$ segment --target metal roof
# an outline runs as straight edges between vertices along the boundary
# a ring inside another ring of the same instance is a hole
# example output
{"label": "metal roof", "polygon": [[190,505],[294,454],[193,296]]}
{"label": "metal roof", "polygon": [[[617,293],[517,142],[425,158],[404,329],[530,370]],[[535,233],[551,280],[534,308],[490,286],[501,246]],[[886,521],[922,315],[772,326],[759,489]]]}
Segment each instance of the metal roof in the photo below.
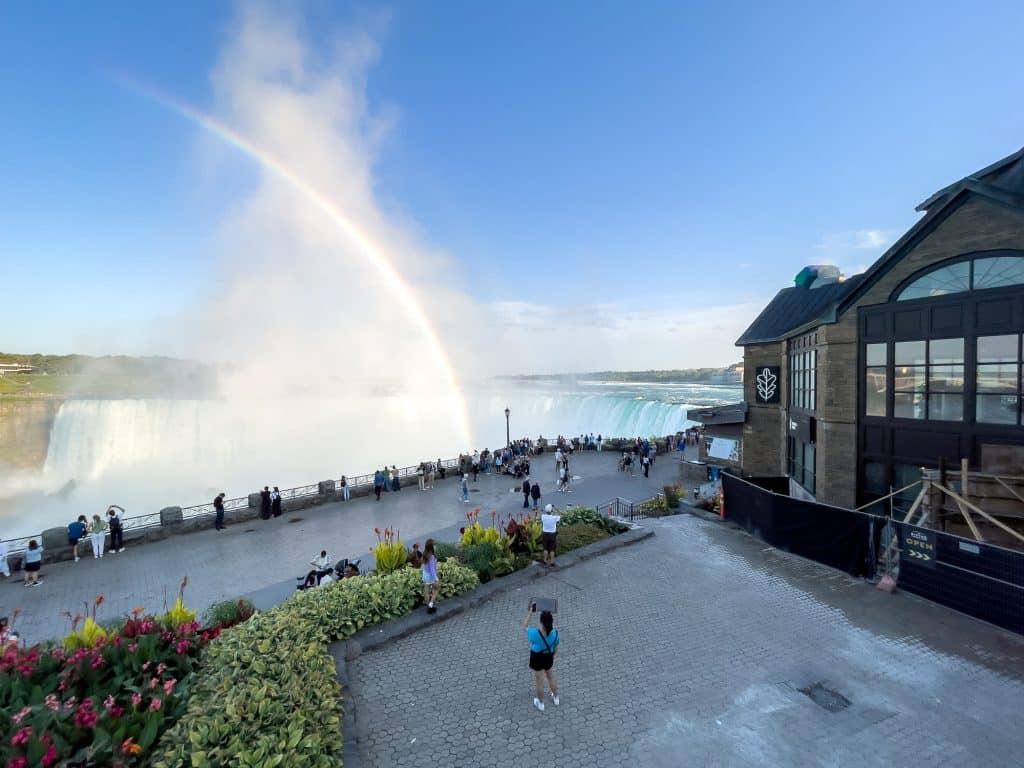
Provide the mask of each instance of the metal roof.
{"label": "metal roof", "polygon": [[741,424],[745,422],[747,410],[747,402],[742,402],[725,405],[688,409],[686,419],[706,425],[733,424]]}
{"label": "metal roof", "polygon": [[862,276],[856,275],[841,282],[826,284],[816,288],[808,288],[796,286],[782,289],[764,309],[736,342],[737,346],[780,341],[804,326],[834,321],[835,308],[842,300],[860,284]]}

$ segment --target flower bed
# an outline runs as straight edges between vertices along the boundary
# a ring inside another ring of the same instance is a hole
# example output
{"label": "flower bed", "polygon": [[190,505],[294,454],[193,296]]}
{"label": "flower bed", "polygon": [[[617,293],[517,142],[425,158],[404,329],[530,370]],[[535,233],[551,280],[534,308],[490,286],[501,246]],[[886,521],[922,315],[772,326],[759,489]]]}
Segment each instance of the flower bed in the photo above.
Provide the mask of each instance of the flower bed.
{"label": "flower bed", "polygon": [[144,616],[141,607],[118,628],[105,629],[95,622],[96,609],[104,600],[98,596],[81,629],[77,628],[83,617],[72,617],[72,632],[61,645],[49,643],[26,648],[10,645],[0,649],[0,714],[0,761],[8,768],[61,765],[141,765],[161,733],[183,714],[189,694],[189,681],[203,648],[218,636],[220,627],[203,630],[195,620],[195,614],[186,610],[180,594],[175,606],[162,617]]}
{"label": "flower bed", "polygon": [[[160,739],[152,765],[163,767],[180,766],[337,766],[340,762],[340,691],[327,643],[349,637],[362,628],[407,614],[421,603],[422,584],[417,569],[402,568],[391,573],[346,579],[318,588],[299,592],[277,607],[257,615],[211,644],[194,676],[186,714]],[[480,584],[476,574],[451,559],[438,565],[442,597],[452,597],[467,592]]]}

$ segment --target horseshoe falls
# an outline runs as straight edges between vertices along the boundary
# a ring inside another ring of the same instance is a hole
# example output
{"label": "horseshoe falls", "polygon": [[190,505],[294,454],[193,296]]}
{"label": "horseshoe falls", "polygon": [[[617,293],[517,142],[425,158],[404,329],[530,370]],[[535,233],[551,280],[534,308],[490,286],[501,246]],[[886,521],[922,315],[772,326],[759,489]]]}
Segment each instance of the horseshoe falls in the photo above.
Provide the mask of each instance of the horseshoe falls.
{"label": "horseshoe falls", "polygon": [[44,465],[12,482],[0,483],[0,520],[6,537],[33,534],[114,502],[135,514],[157,511],[164,506],[204,503],[221,489],[235,497],[267,484],[292,487],[342,475],[364,474],[385,463],[408,467],[423,460],[505,445],[505,408],[510,409],[509,430],[512,438],[588,434],[618,437],[668,435],[687,428],[686,409],[742,400],[742,387],[660,383],[578,382],[563,387],[547,383],[490,381],[470,390],[466,401],[477,445],[461,445],[453,425],[445,422],[447,409],[397,394],[331,400],[304,398],[256,401],[148,399],[76,399],[63,402],[53,420]]}

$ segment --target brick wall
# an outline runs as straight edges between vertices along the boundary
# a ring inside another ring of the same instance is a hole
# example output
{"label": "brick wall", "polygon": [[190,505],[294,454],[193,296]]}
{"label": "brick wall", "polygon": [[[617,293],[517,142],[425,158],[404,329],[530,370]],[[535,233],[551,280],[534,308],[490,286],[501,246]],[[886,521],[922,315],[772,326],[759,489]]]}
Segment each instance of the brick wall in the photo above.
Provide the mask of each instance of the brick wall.
{"label": "brick wall", "polygon": [[744,398],[748,405],[747,419],[743,431],[743,474],[774,476],[784,474],[785,454],[785,437],[782,405],[761,405],[757,404],[756,385],[757,368],[764,366],[780,366],[781,404],[785,403],[788,390],[788,377],[783,343],[773,343],[744,347]]}

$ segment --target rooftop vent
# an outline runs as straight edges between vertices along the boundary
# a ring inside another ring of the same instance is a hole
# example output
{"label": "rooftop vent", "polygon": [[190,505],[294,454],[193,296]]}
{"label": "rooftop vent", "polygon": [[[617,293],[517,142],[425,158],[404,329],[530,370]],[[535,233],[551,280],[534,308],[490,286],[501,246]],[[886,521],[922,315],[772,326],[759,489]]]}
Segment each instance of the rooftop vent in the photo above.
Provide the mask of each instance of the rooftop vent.
{"label": "rooftop vent", "polygon": [[796,276],[794,280],[796,286],[804,288],[813,289],[829,284],[841,281],[843,277],[836,265],[810,265],[803,268]]}

